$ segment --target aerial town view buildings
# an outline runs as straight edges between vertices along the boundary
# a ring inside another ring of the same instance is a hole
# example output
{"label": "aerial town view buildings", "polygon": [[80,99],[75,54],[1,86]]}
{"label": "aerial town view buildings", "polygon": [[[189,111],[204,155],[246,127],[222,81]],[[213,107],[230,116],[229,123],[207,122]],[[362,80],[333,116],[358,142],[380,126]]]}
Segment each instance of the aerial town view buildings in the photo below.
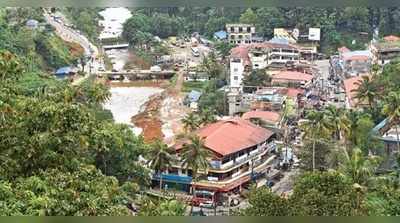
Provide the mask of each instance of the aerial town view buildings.
{"label": "aerial town view buildings", "polygon": [[[320,9],[316,12],[289,8],[196,8],[181,7],[159,8],[74,8],[64,7],[34,8],[0,8],[0,136],[1,140],[0,194],[4,199],[0,204],[0,214],[15,215],[247,215],[398,215],[399,192],[400,112],[399,74],[400,38],[400,25],[383,15],[400,13],[400,9],[394,8],[389,12],[371,8]],[[364,19],[379,15],[380,21]]]}

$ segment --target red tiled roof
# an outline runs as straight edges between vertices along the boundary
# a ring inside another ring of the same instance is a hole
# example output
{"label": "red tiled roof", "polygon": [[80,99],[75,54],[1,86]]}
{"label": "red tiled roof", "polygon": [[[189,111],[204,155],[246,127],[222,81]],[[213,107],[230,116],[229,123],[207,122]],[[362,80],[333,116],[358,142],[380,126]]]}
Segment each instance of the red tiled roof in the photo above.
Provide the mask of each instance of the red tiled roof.
{"label": "red tiled roof", "polygon": [[278,73],[274,75],[273,75],[272,79],[276,81],[282,80],[286,80],[303,81],[311,81],[313,78],[313,76],[309,74],[299,72],[295,71],[282,71]]}
{"label": "red tiled roof", "polygon": [[268,48],[272,49],[273,48],[292,49],[298,49],[298,46],[291,44],[283,44],[267,42],[263,42],[265,43],[256,43],[240,45],[231,49],[230,53],[230,57],[233,58],[239,58],[244,60],[244,64],[246,65],[250,65],[249,51],[250,49],[259,48]]}
{"label": "red tiled roof", "polygon": [[338,52],[343,53],[350,52],[350,51],[347,47],[343,46],[339,48],[338,47]]}
{"label": "red tiled roof", "polygon": [[365,61],[369,59],[370,59],[370,57],[366,55],[351,55],[353,56],[344,57],[344,60],[347,61],[351,60],[354,61],[358,60],[359,61]]}
{"label": "red tiled roof", "polygon": [[304,94],[304,90],[303,89],[293,88],[287,88],[287,93],[285,94],[289,97],[294,98],[298,98],[296,97],[300,94]]}
{"label": "red tiled roof", "polygon": [[231,118],[233,119],[219,121],[215,123],[206,126],[198,130],[197,134],[201,137],[205,139],[205,146],[209,149],[223,156],[234,153],[246,148],[256,145],[265,141],[273,135],[273,132],[255,125],[249,121],[239,118]]}
{"label": "red tiled roof", "polygon": [[346,94],[347,98],[348,97],[350,105],[353,107],[354,106],[357,104],[357,100],[353,97],[356,95],[356,91],[355,93],[354,90],[357,90],[359,86],[357,83],[362,80],[362,77],[360,76],[356,76],[358,77],[354,77],[346,79],[342,82],[344,82],[344,86]]}
{"label": "red tiled roof", "polygon": [[274,43],[270,42],[266,42],[262,43],[254,43],[249,45],[250,48],[274,48],[291,49],[299,49],[299,47],[297,45],[289,44]]}
{"label": "red tiled roof", "polygon": [[252,118],[259,118],[265,121],[270,122],[279,122],[280,120],[280,114],[276,112],[268,111],[251,111],[244,113],[242,117],[243,119],[248,120]]}
{"label": "red tiled roof", "polygon": [[399,41],[400,39],[400,37],[393,35],[388,35],[390,36],[385,36],[383,39],[386,41]]}
{"label": "red tiled roof", "polygon": [[249,53],[248,48],[248,46],[242,45],[241,45],[234,48],[232,48],[230,54],[231,58],[235,58],[242,59],[244,61],[244,65],[250,65],[250,59],[248,53]]}

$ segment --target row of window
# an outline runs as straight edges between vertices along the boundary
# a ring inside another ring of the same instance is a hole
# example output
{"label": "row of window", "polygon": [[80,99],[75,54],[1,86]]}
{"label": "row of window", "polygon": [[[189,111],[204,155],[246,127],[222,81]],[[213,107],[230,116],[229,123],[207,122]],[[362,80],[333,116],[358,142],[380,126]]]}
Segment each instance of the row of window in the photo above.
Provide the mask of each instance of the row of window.
{"label": "row of window", "polygon": [[229,42],[234,44],[237,43],[237,44],[244,43],[248,44],[252,42],[250,40],[246,40],[244,41],[240,40],[234,41],[236,40],[232,40]]}
{"label": "row of window", "polygon": [[[244,31],[244,30],[249,33],[251,32],[251,27],[239,27],[238,29],[238,33],[239,31],[240,33]],[[230,27],[229,32],[235,32],[235,27]]]}
{"label": "row of window", "polygon": [[239,39],[239,40],[244,38],[249,39],[250,37],[250,35],[230,35],[229,37],[232,39]]}

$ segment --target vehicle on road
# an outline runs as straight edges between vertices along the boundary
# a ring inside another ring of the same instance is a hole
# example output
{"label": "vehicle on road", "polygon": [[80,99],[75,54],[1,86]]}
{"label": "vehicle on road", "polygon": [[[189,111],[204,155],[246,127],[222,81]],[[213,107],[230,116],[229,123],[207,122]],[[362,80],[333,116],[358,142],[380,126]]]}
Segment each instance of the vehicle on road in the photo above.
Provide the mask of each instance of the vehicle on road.
{"label": "vehicle on road", "polygon": [[152,66],[151,68],[150,66],[150,71],[153,72],[161,72],[162,71],[160,66]]}
{"label": "vehicle on road", "polygon": [[200,55],[198,48],[194,47],[192,47],[191,50],[193,56],[195,57],[199,57]]}
{"label": "vehicle on road", "polygon": [[215,203],[212,201],[203,201],[205,202],[201,202],[199,205],[200,208],[207,208],[211,209],[215,207]]}
{"label": "vehicle on road", "polygon": [[168,41],[171,45],[176,46],[177,44],[177,38],[173,36],[171,37],[170,38],[169,36]]}

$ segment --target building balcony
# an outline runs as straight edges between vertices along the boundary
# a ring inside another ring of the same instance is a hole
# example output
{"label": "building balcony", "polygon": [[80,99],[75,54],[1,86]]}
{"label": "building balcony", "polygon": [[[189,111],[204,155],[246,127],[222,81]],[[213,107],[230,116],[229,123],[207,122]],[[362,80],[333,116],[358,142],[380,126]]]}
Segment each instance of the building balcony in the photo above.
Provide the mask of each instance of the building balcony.
{"label": "building balcony", "polygon": [[222,163],[222,162],[218,160],[214,160],[210,162],[211,168],[215,170],[227,170],[247,162],[257,156],[266,152],[276,149],[276,146],[274,142],[270,142],[272,143],[265,143],[261,145],[260,145],[249,153],[247,153],[235,159],[230,161],[223,164]]}

